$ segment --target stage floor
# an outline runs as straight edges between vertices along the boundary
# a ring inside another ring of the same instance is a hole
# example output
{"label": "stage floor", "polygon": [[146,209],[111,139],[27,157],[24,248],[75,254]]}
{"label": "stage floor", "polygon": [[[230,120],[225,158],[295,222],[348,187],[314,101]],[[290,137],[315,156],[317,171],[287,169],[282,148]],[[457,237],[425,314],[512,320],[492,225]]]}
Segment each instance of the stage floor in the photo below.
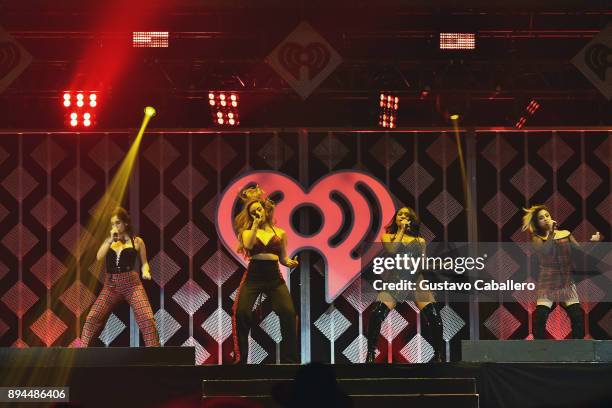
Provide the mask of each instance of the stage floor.
{"label": "stage floor", "polygon": [[[434,407],[547,407],[606,406],[603,401],[612,401],[612,363],[445,363],[441,364],[355,365],[333,365],[340,388],[353,397],[355,407],[380,406],[390,407],[401,406],[436,408]],[[0,386],[70,386],[70,406],[101,407],[166,407],[170,408],[204,406],[211,401],[203,397],[228,394],[249,398],[263,406],[280,407],[268,394],[282,382],[281,395],[299,369],[299,365],[198,366],[178,365],[154,365],[51,367],[35,367],[0,366]],[[34,404],[22,404],[29,407]]]}

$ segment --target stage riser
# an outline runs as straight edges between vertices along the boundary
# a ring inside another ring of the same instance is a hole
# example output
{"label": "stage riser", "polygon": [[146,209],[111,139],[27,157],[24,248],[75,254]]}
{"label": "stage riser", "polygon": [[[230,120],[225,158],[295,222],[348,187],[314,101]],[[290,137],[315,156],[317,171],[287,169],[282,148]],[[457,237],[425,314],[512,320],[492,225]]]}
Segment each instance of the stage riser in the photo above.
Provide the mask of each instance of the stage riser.
{"label": "stage riser", "polygon": [[473,341],[463,340],[462,345],[462,360],[466,362],[612,362],[612,341],[600,340],[509,340],[504,341],[498,340],[485,340]]}
{"label": "stage riser", "polygon": [[[478,408],[478,395],[445,395],[441,396],[403,395],[399,396],[393,395],[352,395],[353,408],[368,408],[377,407],[392,408],[396,407],[415,408]],[[266,408],[280,408],[281,406],[269,397],[248,397],[249,400],[257,403]]]}
{"label": "stage riser", "polygon": [[193,366],[195,359],[195,347],[159,347],[141,348],[119,347],[59,348],[28,348],[24,349],[14,348],[0,348],[0,367],[90,367],[127,366],[145,366],[149,365],[160,366],[174,365]]}
{"label": "stage riser", "polygon": [[[476,393],[475,380],[466,378],[440,378],[434,379],[412,378],[364,378],[360,379],[338,379],[338,385],[344,392],[351,394],[470,394]],[[293,381],[289,379],[264,379],[242,380],[222,379],[218,380],[203,380],[203,396],[225,396],[232,395],[249,396],[265,394],[269,395],[276,386],[287,386]]]}

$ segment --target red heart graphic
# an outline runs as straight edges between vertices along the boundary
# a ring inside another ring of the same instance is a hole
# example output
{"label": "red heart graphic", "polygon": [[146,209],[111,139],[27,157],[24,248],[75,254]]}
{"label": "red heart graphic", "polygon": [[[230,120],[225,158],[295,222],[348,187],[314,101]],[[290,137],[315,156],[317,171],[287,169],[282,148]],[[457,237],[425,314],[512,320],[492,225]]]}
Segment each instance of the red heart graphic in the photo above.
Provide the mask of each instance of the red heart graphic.
{"label": "red heart graphic", "polygon": [[[361,271],[362,263],[360,258],[354,259],[351,254],[365,238],[369,230],[373,218],[367,201],[357,188],[361,184],[365,184],[377,199],[383,223],[392,218],[395,212],[395,206],[386,186],[376,179],[364,173],[353,171],[342,171],[331,174],[316,182],[307,193],[294,179],[277,172],[262,171],[250,173],[234,181],[223,193],[216,215],[217,230],[222,242],[238,261],[246,266],[247,261],[237,252],[237,240],[232,227],[233,218],[232,211],[241,189],[250,183],[257,183],[268,193],[282,192],[285,196],[275,209],[275,217],[279,226],[286,230],[288,245],[287,251],[289,257],[303,249],[312,249],[318,251],[323,257],[326,268],[326,299],[329,304],[348,287]],[[293,230],[291,220],[293,210],[304,205],[311,205],[318,208],[323,217],[321,229],[315,234],[306,237]],[[355,221],[343,242],[336,246],[330,246],[329,241],[344,225],[345,220],[342,210],[331,198],[333,192],[341,194],[351,206]],[[377,234],[377,239],[383,233],[382,224]],[[282,273],[286,277],[286,267]]]}

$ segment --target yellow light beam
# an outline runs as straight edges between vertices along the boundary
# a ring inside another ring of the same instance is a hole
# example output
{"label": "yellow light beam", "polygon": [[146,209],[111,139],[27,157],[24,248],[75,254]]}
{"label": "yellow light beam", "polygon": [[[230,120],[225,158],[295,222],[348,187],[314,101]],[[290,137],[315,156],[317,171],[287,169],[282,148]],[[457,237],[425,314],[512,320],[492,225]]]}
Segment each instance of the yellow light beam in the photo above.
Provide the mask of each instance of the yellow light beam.
{"label": "yellow light beam", "polygon": [[[76,256],[65,263],[69,274],[74,279],[66,279],[64,283],[53,289],[55,293],[63,293],[78,277],[77,272],[81,269],[87,270],[94,263],[98,245],[110,232],[110,215],[114,209],[122,203],[140,146],[143,135],[150,120],[157,113],[153,107],[147,106],[144,111],[145,115],[140,128],[130,148],[104,194],[97,204],[90,220],[84,229],[79,229],[80,236],[72,253]],[[12,383],[23,385],[42,385],[41,380],[45,378],[44,370],[39,370],[22,367],[13,367],[11,376],[16,380]],[[72,361],[64,361],[66,369],[59,372],[53,383],[59,385],[69,385],[65,383],[69,377]],[[85,282],[88,289],[93,293],[97,279],[89,275]],[[76,334],[80,337],[81,321],[81,316],[77,316]],[[59,296],[52,300],[51,308],[55,308],[59,300]]]}

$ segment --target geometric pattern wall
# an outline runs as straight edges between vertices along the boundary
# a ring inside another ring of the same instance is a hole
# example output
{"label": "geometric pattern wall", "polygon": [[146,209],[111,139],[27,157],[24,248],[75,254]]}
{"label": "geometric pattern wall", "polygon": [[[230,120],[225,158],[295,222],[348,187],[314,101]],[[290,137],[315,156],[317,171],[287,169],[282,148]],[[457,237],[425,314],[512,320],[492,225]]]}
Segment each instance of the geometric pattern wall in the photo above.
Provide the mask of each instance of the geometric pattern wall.
{"label": "geometric pattern wall", "polygon": [[[348,169],[364,170],[388,186],[397,205],[406,204],[416,209],[422,220],[422,235],[429,241],[468,241],[468,223],[456,144],[453,132],[287,132],[263,131],[247,133],[146,133],[125,200],[136,228],[146,242],[154,279],[143,281],[159,327],[162,345],[195,345],[197,364],[220,364],[232,361],[231,308],[243,270],[218,240],[214,219],[221,191],[246,170],[276,170],[299,181],[305,189],[330,172]],[[0,240],[0,346],[65,346],[74,341],[100,288],[104,273],[100,265],[78,264],[83,248],[74,248],[78,237],[84,233],[92,211],[133,139],[129,133],[89,133],[4,135],[0,140],[0,228],[6,233]],[[584,240],[595,229],[609,239],[612,214],[610,163],[611,136],[607,133],[547,132],[476,132],[461,136],[475,138],[475,152],[464,149],[466,163],[475,170],[478,232],[481,241],[520,240],[520,207],[537,202],[548,202],[562,225]],[[301,325],[300,345],[304,359],[340,363],[361,362],[365,358],[365,329],[372,299],[356,282],[330,305],[325,302],[323,262],[315,252],[300,254],[302,268],[293,272],[288,282]],[[527,338],[531,332],[531,305],[528,299],[500,299],[500,303],[480,305],[476,322],[466,303],[446,303],[442,312],[450,356],[458,360],[459,342],[477,327],[481,338]],[[427,362],[433,352],[420,325],[416,306],[406,301],[390,314],[384,325],[378,349],[389,362]],[[257,324],[250,334],[251,362],[277,362],[279,336],[278,319],[265,296],[254,305]],[[123,304],[114,310],[102,333],[91,345],[125,346],[143,344],[128,306]],[[603,339],[612,337],[612,316],[608,303],[585,304],[590,336]],[[548,328],[552,337],[561,338],[570,330],[566,316],[558,311],[552,313]],[[77,268],[69,271],[66,267],[76,261]]]}
{"label": "geometric pattern wall", "polygon": [[[607,242],[611,239],[612,201],[611,189],[612,151],[612,135],[608,132],[557,131],[553,132],[535,132],[477,133],[478,222],[480,241],[528,241],[528,235],[520,231],[522,212],[519,207],[542,203],[547,204],[561,228],[570,230],[579,242],[586,242],[595,231],[599,231]],[[481,338],[532,338],[531,315],[535,306],[532,299],[502,299],[499,304],[482,304],[480,308]],[[587,337],[604,339],[612,337],[612,315],[609,303],[598,303],[604,296],[603,288],[599,288],[589,281],[578,283],[579,296],[590,301],[582,303],[587,322]],[[567,337],[571,330],[569,319],[560,307],[552,311],[547,324],[549,338],[563,339]],[[507,260],[511,265],[517,260]]]}

